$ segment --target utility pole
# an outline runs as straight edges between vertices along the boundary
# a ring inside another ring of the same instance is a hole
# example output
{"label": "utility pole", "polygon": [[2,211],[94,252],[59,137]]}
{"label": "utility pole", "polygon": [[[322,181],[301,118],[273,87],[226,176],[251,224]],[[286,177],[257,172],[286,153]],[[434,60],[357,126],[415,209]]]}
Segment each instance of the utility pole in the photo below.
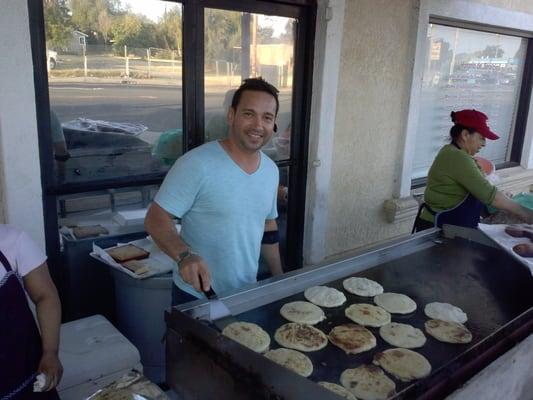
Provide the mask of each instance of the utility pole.
{"label": "utility pole", "polygon": [[251,13],[243,13],[241,20],[241,41],[242,45],[241,50],[241,78],[242,80],[246,79],[250,77],[250,25]]}

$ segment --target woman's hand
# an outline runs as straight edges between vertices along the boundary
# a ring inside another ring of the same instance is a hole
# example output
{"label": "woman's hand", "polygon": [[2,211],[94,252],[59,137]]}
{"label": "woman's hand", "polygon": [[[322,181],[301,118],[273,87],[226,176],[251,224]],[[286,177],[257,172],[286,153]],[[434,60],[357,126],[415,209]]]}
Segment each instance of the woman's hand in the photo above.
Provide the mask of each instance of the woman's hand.
{"label": "woman's hand", "polygon": [[37,372],[45,374],[46,378],[45,386],[43,387],[42,391],[48,391],[56,387],[60,381],[63,373],[63,368],[61,363],[56,353],[44,353],[41,358]]}

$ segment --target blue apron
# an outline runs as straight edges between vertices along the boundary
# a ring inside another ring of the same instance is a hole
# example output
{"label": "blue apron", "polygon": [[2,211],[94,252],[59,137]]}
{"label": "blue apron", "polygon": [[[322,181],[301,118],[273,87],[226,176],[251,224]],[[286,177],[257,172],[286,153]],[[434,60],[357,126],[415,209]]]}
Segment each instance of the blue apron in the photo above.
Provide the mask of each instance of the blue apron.
{"label": "blue apron", "polygon": [[481,212],[484,204],[477,199],[472,194],[468,194],[463,201],[453,208],[442,212],[438,212],[434,215],[435,219],[435,226],[441,228],[443,224],[457,225],[459,226],[471,228],[477,228],[478,224],[479,224]]}
{"label": "blue apron", "polygon": [[40,334],[27,301],[22,279],[12,268],[4,254],[0,250],[0,263],[4,266],[6,273],[0,282],[0,400],[21,399],[45,399],[50,400],[59,398],[55,389],[51,391],[39,393],[33,393],[33,385],[42,353]]}
{"label": "blue apron", "polygon": [[434,217],[434,226],[441,228],[444,224],[448,224],[471,228],[477,228],[479,222],[483,204],[471,194],[468,194],[458,205],[448,210],[437,212],[433,211],[428,205],[424,203],[420,206],[413,229],[413,232],[424,229],[418,229],[417,225],[422,221],[420,218],[420,214],[423,208],[426,208]]}

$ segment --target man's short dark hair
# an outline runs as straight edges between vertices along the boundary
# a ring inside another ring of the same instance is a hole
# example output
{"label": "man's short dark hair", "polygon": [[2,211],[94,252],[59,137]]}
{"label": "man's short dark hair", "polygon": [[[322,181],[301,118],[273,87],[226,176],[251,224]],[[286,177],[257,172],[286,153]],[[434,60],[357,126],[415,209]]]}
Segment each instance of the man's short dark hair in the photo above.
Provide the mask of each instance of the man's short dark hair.
{"label": "man's short dark hair", "polygon": [[256,78],[249,78],[244,80],[244,81],[234,94],[232,101],[231,106],[234,110],[236,110],[243,92],[247,90],[252,91],[256,91],[265,92],[271,95],[275,98],[276,104],[276,116],[279,109],[278,89],[266,81],[261,77]]}

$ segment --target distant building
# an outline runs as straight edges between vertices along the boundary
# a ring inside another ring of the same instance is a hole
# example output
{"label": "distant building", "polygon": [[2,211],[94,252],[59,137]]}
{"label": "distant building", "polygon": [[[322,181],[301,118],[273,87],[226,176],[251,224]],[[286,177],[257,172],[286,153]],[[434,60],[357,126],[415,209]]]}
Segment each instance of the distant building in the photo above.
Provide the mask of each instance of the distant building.
{"label": "distant building", "polygon": [[88,35],[80,31],[74,30],[71,35],[71,39],[66,49],[66,53],[82,55],[86,47],[86,40]]}
{"label": "distant building", "polygon": [[485,57],[487,58],[482,58],[472,59],[463,64],[472,67],[480,69],[507,69],[512,63],[512,59],[495,58],[491,58]]}

